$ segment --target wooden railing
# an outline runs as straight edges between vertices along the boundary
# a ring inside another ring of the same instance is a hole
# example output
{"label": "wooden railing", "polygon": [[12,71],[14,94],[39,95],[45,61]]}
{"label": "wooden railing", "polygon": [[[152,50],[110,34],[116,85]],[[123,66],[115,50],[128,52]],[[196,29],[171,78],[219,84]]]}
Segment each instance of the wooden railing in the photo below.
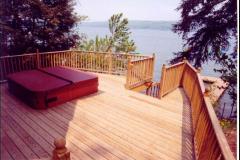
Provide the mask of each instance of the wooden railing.
{"label": "wooden railing", "polygon": [[145,56],[134,54],[114,54],[106,52],[89,52],[77,51],[73,51],[72,53],[74,58],[73,61],[75,60],[76,62],[75,61],[76,66],[73,67],[83,70],[96,72],[107,73],[123,75],[127,74],[126,73],[128,61],[128,59],[135,60],[144,59],[142,58],[147,58],[147,56]]}
{"label": "wooden railing", "polygon": [[178,86],[182,86],[190,102],[192,111],[192,119],[194,138],[194,143],[196,159],[203,160],[207,159],[214,160],[222,159],[229,160],[234,160],[233,154],[230,149],[225,136],[219,124],[219,122],[213,109],[213,107],[208,98],[204,95],[205,91],[204,85],[199,72],[186,61],[185,61],[169,67],[163,66],[162,75],[160,85],[160,97],[161,97],[173,90]]}
{"label": "wooden railing", "polygon": [[179,87],[181,83],[182,75],[184,68],[185,65],[184,62],[181,62],[174,65],[167,67],[164,65],[163,64],[162,70],[161,77],[159,94],[160,98],[170,92]]}
{"label": "wooden railing", "polygon": [[72,67],[83,70],[88,71],[104,73],[123,75],[126,75],[128,63],[129,60],[132,61],[151,58],[150,56],[145,56],[137,54],[115,54],[107,52],[89,52],[70,50],[65,51],[47,52],[41,53],[35,52],[37,53],[23,54],[22,55],[6,56],[0,57],[0,81],[6,80],[6,74],[27,70],[35,69],[40,67],[44,67],[65,66]]}
{"label": "wooden railing", "polygon": [[154,66],[155,55],[153,53],[153,56],[149,58],[149,57],[137,60],[133,60],[133,61],[129,59],[128,61],[126,85],[124,86],[128,89],[131,89],[141,85],[147,82],[153,81],[152,80],[153,76]]}
{"label": "wooden railing", "polygon": [[35,54],[25,54],[24,56],[20,55],[14,56],[8,56],[0,57],[0,73],[1,78],[0,79],[1,81],[6,80],[6,75],[10,73],[18,72],[20,71],[33,69],[37,67],[36,58]]}
{"label": "wooden railing", "polygon": [[157,97],[159,97],[160,83],[158,82],[154,82],[150,84],[149,85],[149,86],[146,90],[146,95],[153,97],[159,98]]}

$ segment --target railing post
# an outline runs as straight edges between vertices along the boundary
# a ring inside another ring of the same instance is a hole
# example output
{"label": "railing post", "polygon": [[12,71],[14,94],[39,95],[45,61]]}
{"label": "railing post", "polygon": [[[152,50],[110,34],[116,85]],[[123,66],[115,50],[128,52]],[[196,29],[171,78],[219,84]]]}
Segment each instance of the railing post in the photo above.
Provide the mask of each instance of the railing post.
{"label": "railing post", "polygon": [[61,139],[55,139],[54,143],[55,147],[55,149],[53,151],[53,155],[52,160],[70,160],[70,153],[66,147],[65,144],[66,146],[66,140],[63,138],[59,138]]}
{"label": "railing post", "polygon": [[202,67],[198,67],[197,69],[197,73],[200,74],[202,69],[200,68]]}
{"label": "railing post", "polygon": [[109,55],[109,68],[108,73],[111,74],[112,72],[112,52],[110,50]]}
{"label": "railing post", "polygon": [[36,61],[37,69],[40,68],[40,60],[39,53],[39,49],[36,49]]}
{"label": "railing post", "polygon": [[153,80],[154,73],[154,69],[155,61],[155,53],[153,53],[152,57],[153,58],[152,61],[151,76]]}
{"label": "railing post", "polygon": [[188,61],[186,57],[183,57],[183,62],[185,63],[189,62]]}
{"label": "railing post", "polygon": [[165,63],[164,65],[163,63],[161,76],[160,85],[159,96],[160,100],[163,96],[164,92],[163,93],[163,88],[165,81],[166,67]]}
{"label": "railing post", "polygon": [[125,87],[127,89],[129,89],[130,85],[130,82],[131,78],[130,80],[131,76],[130,78],[131,74],[132,65],[131,62],[131,57],[128,57],[127,68],[126,82]]}

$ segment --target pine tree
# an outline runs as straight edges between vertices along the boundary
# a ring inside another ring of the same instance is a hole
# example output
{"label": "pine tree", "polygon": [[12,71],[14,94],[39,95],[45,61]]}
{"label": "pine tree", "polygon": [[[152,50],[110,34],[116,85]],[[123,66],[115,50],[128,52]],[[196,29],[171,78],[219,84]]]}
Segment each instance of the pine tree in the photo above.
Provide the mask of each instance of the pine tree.
{"label": "pine tree", "polygon": [[131,52],[136,50],[136,47],[134,41],[129,39],[130,37],[131,32],[129,30],[128,26],[128,22],[127,18],[122,18],[123,14],[121,12],[120,14],[116,14],[112,15],[108,22],[109,22],[109,26],[110,36],[106,36],[102,38],[97,36],[96,36],[95,40],[86,40],[81,43],[78,47],[82,50],[90,51],[88,50],[95,51],[100,51],[107,52],[111,51],[116,52],[124,52],[126,53]]}
{"label": "pine tree", "polygon": [[[237,80],[237,59],[238,55],[237,50],[237,0],[204,0],[206,1],[198,0],[183,0],[178,8],[181,12],[181,20],[176,24],[174,26],[173,30],[181,35],[186,42],[184,47],[188,48],[182,52],[175,53],[175,58],[171,60],[171,63],[175,63],[182,60],[185,56],[194,66],[199,67],[204,63],[210,60],[214,61],[222,66],[222,68],[214,69],[222,74],[221,78],[226,81],[228,81],[230,85],[229,92],[230,95],[233,100],[233,105],[235,105],[237,96],[236,90]],[[234,48],[234,50],[230,52],[229,48]]]}
{"label": "pine tree", "polygon": [[1,0],[0,16],[1,16],[0,20],[1,50],[6,54],[20,54],[30,52],[35,52],[38,48],[41,52],[46,51],[65,50],[75,45],[79,37],[78,35],[73,33],[71,30],[76,22],[80,20],[80,17],[73,13],[73,6],[74,4],[72,0],[7,0]]}
{"label": "pine tree", "polygon": [[131,33],[132,32],[129,32],[128,24],[128,20],[127,18],[123,18],[123,14],[122,13],[118,14],[113,14],[109,20],[109,29],[111,34],[110,39],[110,43],[108,47],[107,51],[114,49],[118,52],[118,51],[122,51],[127,52],[134,51],[136,48],[134,43],[133,40],[129,41],[129,37]]}

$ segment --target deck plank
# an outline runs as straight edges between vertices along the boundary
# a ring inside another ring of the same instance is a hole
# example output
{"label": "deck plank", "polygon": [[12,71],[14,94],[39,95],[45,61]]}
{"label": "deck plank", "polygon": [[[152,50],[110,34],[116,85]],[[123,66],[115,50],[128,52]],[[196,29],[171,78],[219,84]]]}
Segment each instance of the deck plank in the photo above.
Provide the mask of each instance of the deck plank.
{"label": "deck plank", "polygon": [[[107,120],[104,122],[110,124],[107,122],[113,121],[115,117],[116,119],[114,122],[114,124],[118,127],[114,127],[114,125],[111,126],[114,128],[110,128],[112,127],[108,125],[104,128],[110,129],[109,132],[113,131],[115,128],[116,132],[114,133],[120,133],[120,136],[121,135],[125,135],[125,138],[128,139],[132,137],[133,140],[141,141],[143,142],[142,140],[146,139],[150,140],[153,136],[155,135],[150,135],[145,132],[143,131],[145,130],[139,131],[138,132],[138,128],[146,128],[145,131],[150,130],[154,127],[156,128],[156,127],[151,125],[151,123],[149,123],[146,125],[142,125],[142,127],[139,127],[139,124],[135,124],[131,126],[132,123],[128,123],[132,121],[134,118],[135,117],[131,117],[122,122],[122,118],[124,117],[117,117],[119,114],[119,112],[114,113],[110,113],[106,114],[104,112],[100,113],[101,112],[99,108],[95,111],[93,110],[98,107],[96,106],[91,105],[84,108],[83,108],[82,112],[85,112],[90,108],[94,109],[90,111],[89,112],[88,114],[92,114],[92,116],[99,115],[97,116],[102,116],[102,118],[103,120],[109,118],[109,121]],[[155,136],[160,142],[165,142],[158,145],[156,146],[160,146],[164,144],[167,145],[169,141],[166,141],[164,137],[164,139],[159,137],[158,138]],[[102,122],[97,125],[100,126],[104,124],[104,123],[101,119],[97,119],[92,121],[100,122]],[[124,128],[120,128],[120,130],[118,130],[119,126],[121,126],[122,123]],[[138,135],[138,133],[143,133],[140,137]],[[175,136],[172,136],[170,139],[172,140]],[[144,141],[147,143],[151,142],[152,141]],[[121,133],[121,132],[125,130],[127,130],[123,133]],[[127,133],[135,133],[132,135]],[[143,139],[142,138],[143,136],[147,137]],[[174,145],[174,143],[173,142],[170,146]],[[153,141],[157,140],[155,139],[151,139]],[[117,106],[111,106],[114,108]],[[141,145],[144,145],[144,143],[141,143]],[[158,148],[158,150],[161,149],[163,148]],[[100,106],[104,106],[102,105],[97,105]],[[77,117],[81,117],[80,115]],[[124,126],[124,124],[128,124]],[[149,137],[151,138],[148,139],[148,136]],[[111,108],[107,109],[110,110],[110,109]],[[75,111],[76,113],[78,112],[76,111]],[[140,138],[138,139],[137,139],[138,137]],[[125,115],[127,114],[122,114]],[[111,117],[108,116],[113,116]],[[136,127],[137,125],[137,129]]]}
{"label": "deck plank", "polygon": [[[128,90],[124,89],[124,77],[104,74],[99,74],[99,91],[100,92],[71,101],[56,107],[45,110],[35,110],[24,104],[8,92],[6,83],[0,86],[4,94],[1,95],[2,110],[1,117],[1,123],[5,125],[1,131],[4,134],[0,137],[5,140],[1,144],[4,148],[1,152],[7,153],[3,156],[18,160],[17,155],[22,159],[39,157],[44,158],[51,155],[54,147],[53,142],[55,138],[62,137],[66,138],[67,142],[67,147],[71,150],[72,159],[96,159],[109,160],[158,159],[194,159],[192,138],[191,109],[188,101],[182,89],[177,89],[166,96],[161,100]],[[24,146],[19,149],[20,144]]]}
{"label": "deck plank", "polygon": [[35,159],[39,157],[26,145],[26,144],[13,130],[9,125],[6,125],[2,126],[3,129],[9,137],[15,144],[17,147],[22,153],[25,157],[29,157],[31,159]]}
{"label": "deck plank", "polygon": [[0,152],[1,156],[1,160],[13,160],[13,159],[4,146],[2,146],[1,149],[1,154]]}
{"label": "deck plank", "polygon": [[[6,117],[2,117],[4,121],[5,124],[6,122],[11,129],[12,127],[12,129],[17,135],[18,136],[26,143],[26,145],[30,147],[36,155],[40,158],[46,158],[50,156],[50,154],[46,153],[48,152],[44,150],[41,146],[41,145],[38,144],[37,141],[34,140],[29,133],[24,130],[15,122],[17,121],[15,121],[9,116],[4,116]],[[4,112],[3,109],[2,112]]]}
{"label": "deck plank", "polygon": [[[46,123],[50,122],[44,123],[46,122],[43,115],[42,118],[39,114],[39,112],[35,112],[34,110],[27,107],[28,106],[22,107],[20,106],[16,103],[14,103],[15,108],[14,109],[10,106],[8,106],[12,108],[12,111],[20,117],[24,117],[25,123],[37,122],[34,125],[35,128],[37,128],[37,131],[41,131],[41,133],[43,133],[46,140],[52,144],[53,144],[54,140],[54,138],[60,138],[65,136],[66,131],[62,130],[58,131],[57,130],[56,126],[48,126],[50,125]],[[83,152],[82,153],[80,148],[84,148],[85,147],[78,143],[77,145],[70,142],[69,143],[69,144],[73,150],[73,153],[76,154],[76,157],[83,157],[83,159],[92,159],[85,155],[87,154]],[[52,153],[53,148],[52,146],[50,150]],[[25,117],[24,114],[27,114],[28,116],[29,117]],[[36,114],[31,114],[34,113]],[[9,101],[11,101],[10,99]],[[93,154],[92,152],[91,154]]]}
{"label": "deck plank", "polygon": [[[2,138],[1,142],[5,145],[3,145],[11,156],[12,158],[18,160],[16,159],[21,160],[25,160],[26,158],[23,154],[14,143],[4,131],[2,132],[1,133]],[[1,128],[2,130],[2,127]]]}

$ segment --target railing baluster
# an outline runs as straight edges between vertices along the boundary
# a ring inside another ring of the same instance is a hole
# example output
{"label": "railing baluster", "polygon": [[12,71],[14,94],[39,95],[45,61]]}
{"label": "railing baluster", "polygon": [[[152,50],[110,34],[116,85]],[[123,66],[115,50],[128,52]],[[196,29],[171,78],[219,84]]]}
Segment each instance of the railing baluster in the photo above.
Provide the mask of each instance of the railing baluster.
{"label": "railing baluster", "polygon": [[4,80],[4,76],[5,78],[4,74],[5,76],[4,71],[5,67],[3,62],[1,62],[5,59],[0,59],[0,73],[1,71],[0,76],[0,81]]}
{"label": "railing baluster", "polygon": [[9,62],[10,60],[9,61],[10,57],[8,57],[7,60],[7,62],[8,74],[11,73],[11,67]]}

